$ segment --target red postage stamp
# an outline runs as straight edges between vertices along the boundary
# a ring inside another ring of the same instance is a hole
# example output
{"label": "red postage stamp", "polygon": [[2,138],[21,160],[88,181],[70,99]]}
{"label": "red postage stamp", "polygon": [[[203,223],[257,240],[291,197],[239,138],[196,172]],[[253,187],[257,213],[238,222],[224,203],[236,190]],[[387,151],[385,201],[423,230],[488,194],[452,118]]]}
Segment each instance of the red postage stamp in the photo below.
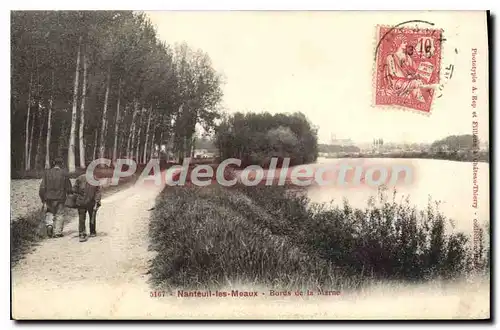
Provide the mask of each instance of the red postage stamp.
{"label": "red postage stamp", "polygon": [[416,110],[429,113],[435,94],[435,90],[439,87],[440,81],[441,49],[442,31],[437,29],[397,28],[378,26],[378,32],[375,69],[375,95],[374,100],[375,106],[391,106]]}

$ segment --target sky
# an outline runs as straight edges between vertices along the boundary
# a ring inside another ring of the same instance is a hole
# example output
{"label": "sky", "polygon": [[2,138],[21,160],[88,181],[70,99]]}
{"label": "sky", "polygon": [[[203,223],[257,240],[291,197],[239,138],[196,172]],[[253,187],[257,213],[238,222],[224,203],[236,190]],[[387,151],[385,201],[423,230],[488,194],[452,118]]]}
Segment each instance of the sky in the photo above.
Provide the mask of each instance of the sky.
{"label": "sky", "polygon": [[[209,55],[215,68],[225,79],[223,105],[228,112],[267,111],[272,113],[302,111],[317,128],[319,141],[327,144],[333,135],[340,140],[349,138],[358,143],[371,142],[375,137],[394,142],[431,142],[449,135],[472,134],[471,81],[471,49],[476,47],[478,101],[476,108],[479,123],[478,136],[483,141],[488,140],[488,67],[486,26],[485,15],[480,12],[325,12],[314,11],[239,12],[154,11],[146,12],[157,29],[158,37],[170,44],[185,42],[194,49],[201,49]],[[442,52],[442,66],[453,64],[455,68],[452,79],[445,85],[442,97],[435,99],[430,115],[396,109],[383,109],[372,106],[373,93],[374,54],[376,43],[376,25],[392,25],[415,19],[430,21],[442,29],[447,40]]]}

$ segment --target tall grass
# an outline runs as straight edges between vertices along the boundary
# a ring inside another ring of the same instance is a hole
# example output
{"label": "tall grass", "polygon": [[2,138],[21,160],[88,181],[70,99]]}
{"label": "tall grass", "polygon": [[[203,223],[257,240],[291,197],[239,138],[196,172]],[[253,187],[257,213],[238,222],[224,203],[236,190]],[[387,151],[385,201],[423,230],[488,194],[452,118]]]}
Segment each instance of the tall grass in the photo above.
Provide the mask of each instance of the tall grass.
{"label": "tall grass", "polygon": [[255,203],[274,216],[274,224],[265,224],[278,233],[285,233],[309,251],[340,266],[350,274],[367,276],[382,279],[394,279],[418,281],[434,278],[450,278],[461,276],[474,270],[484,270],[488,265],[487,245],[484,228],[478,227],[476,234],[480,243],[475,248],[467,235],[459,232],[446,232],[446,222],[450,221],[439,211],[439,203],[429,200],[426,210],[419,210],[411,204],[409,197],[398,196],[395,191],[391,194],[383,189],[368,201],[365,209],[355,209],[345,200],[342,207],[324,204],[311,204],[308,198],[298,190],[294,192],[282,187],[243,187],[239,189],[256,202]]}
{"label": "tall grass", "polygon": [[430,201],[427,209],[420,211],[411,205],[409,199],[399,199],[395,193],[390,196],[385,190],[369,201],[365,209],[354,209],[346,201],[342,207],[322,204],[311,204],[305,194],[282,187],[241,187],[233,190],[212,186],[207,188],[191,187],[167,187],[159,196],[150,224],[151,248],[158,253],[151,263],[151,278],[155,286],[198,287],[220,287],[239,283],[264,285],[275,288],[329,288],[344,289],[355,288],[376,280],[422,281],[440,278],[448,279],[465,275],[475,269],[485,270],[488,266],[485,243],[481,248],[472,249],[467,236],[461,233],[446,233],[445,227],[446,218],[439,212],[438,205]]}
{"label": "tall grass", "polygon": [[[11,250],[11,266],[13,266],[27,254],[32,251],[39,242],[47,238],[46,228],[44,222],[45,212],[41,209],[17,219],[11,223],[10,230],[11,228],[11,240],[10,244]],[[68,222],[72,212],[68,209],[64,209],[63,213],[60,216],[64,219],[64,223]]]}
{"label": "tall grass", "polygon": [[264,283],[276,287],[300,287],[316,282],[332,283],[336,281],[331,272],[332,265],[318,256],[312,255],[300,250],[289,237],[272,234],[270,230],[253,221],[249,221],[248,217],[227,206],[219,188],[210,189],[211,195],[207,194],[206,188],[189,187],[172,187],[163,191],[159,197],[150,224],[151,248],[158,252],[151,265],[151,279],[155,285],[189,288],[196,287],[220,287],[235,283],[258,284]]}

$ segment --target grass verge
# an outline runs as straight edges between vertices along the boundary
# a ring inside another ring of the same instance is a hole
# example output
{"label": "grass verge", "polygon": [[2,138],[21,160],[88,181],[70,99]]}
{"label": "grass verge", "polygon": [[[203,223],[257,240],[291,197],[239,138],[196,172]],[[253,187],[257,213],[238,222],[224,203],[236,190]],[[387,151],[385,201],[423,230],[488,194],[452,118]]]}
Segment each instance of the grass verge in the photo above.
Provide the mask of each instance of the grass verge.
{"label": "grass verge", "polygon": [[384,191],[368,202],[366,209],[354,209],[346,202],[342,208],[329,205],[311,204],[302,192],[279,187],[242,187],[235,189],[225,189],[219,186],[203,187],[168,187],[158,196],[150,224],[151,249],[157,252],[150,266],[152,284],[157,287],[194,288],[220,288],[237,284],[265,286],[278,289],[314,288],[328,290],[345,290],[356,289],[366,284],[387,280],[416,282],[461,277],[477,270],[486,271],[489,266],[489,256],[483,228],[479,232],[481,244],[472,248],[467,236],[461,233],[446,233],[444,224],[447,220],[430,200],[428,210],[419,211],[412,207],[408,199],[400,200]]}

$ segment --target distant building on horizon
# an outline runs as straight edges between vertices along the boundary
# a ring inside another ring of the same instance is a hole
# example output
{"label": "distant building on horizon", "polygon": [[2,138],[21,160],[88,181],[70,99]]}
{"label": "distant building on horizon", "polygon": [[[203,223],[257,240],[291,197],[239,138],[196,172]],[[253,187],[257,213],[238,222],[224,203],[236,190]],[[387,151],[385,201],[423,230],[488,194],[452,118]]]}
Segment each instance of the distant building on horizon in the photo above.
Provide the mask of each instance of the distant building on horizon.
{"label": "distant building on horizon", "polygon": [[354,146],[354,142],[349,138],[345,139],[337,139],[335,134],[331,134],[330,143],[332,145],[336,145],[344,147],[349,146]]}

